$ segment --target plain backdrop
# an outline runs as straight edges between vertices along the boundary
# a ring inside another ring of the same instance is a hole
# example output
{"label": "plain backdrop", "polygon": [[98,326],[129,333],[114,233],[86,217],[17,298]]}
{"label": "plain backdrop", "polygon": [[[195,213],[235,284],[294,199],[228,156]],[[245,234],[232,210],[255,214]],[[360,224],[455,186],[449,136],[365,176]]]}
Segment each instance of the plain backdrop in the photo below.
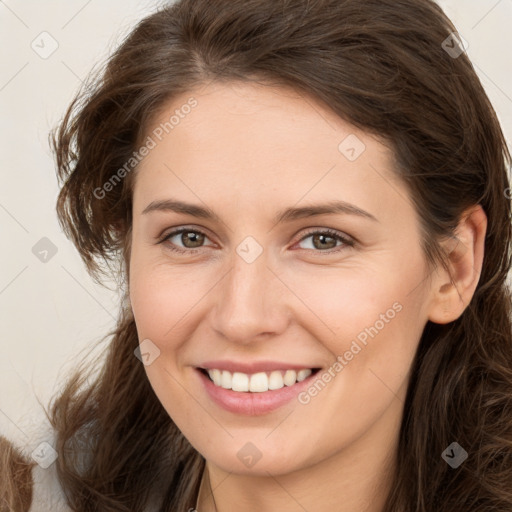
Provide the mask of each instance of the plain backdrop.
{"label": "plain backdrop", "polygon": [[[58,122],[86,74],[118,45],[138,21],[158,7],[155,1],[115,0],[45,0],[0,0],[0,42],[2,46],[0,76],[0,126],[1,174],[0,201],[0,319],[2,333],[0,367],[0,431],[23,446],[31,443],[31,427],[45,418],[36,396],[45,404],[62,385],[62,379],[77,360],[81,349],[97,342],[114,326],[119,304],[118,294],[95,284],[87,274],[75,248],[61,232],[55,212],[55,203],[58,191],[54,163],[48,144],[48,133]],[[440,3],[468,44],[467,51],[499,117],[508,140],[512,137],[512,65],[510,50],[512,46],[512,0],[445,0]],[[49,251],[46,263],[36,255],[41,247]]]}

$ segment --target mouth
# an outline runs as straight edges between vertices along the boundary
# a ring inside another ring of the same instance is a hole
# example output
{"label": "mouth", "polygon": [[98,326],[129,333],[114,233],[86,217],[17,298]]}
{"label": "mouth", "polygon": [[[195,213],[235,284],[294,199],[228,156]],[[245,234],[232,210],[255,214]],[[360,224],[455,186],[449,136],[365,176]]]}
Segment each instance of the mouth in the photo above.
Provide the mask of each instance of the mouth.
{"label": "mouth", "polygon": [[310,386],[321,368],[300,368],[283,370],[261,371],[254,373],[246,373],[215,368],[204,368],[196,367],[195,370],[207,395],[212,402],[224,410],[237,415],[260,416],[273,412],[286,404],[293,403],[295,398],[299,405],[297,398],[300,393]]}
{"label": "mouth", "polygon": [[199,368],[197,369],[216,386],[228,390],[241,393],[260,393],[278,390],[286,387],[290,387],[318,373],[321,368],[305,368],[297,370],[293,369],[283,370],[276,370],[269,372],[259,372],[251,374],[240,372],[231,372],[226,370]]}

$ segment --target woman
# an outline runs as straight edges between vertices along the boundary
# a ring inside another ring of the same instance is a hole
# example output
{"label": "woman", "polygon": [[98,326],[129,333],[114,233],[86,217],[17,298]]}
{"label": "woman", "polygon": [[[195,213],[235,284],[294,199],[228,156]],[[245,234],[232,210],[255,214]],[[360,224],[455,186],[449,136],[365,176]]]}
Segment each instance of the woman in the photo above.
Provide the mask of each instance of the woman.
{"label": "woman", "polygon": [[[99,373],[91,378],[84,363],[52,404],[49,416],[56,433],[56,477],[71,510],[254,511],[326,510],[379,512],[512,511],[512,352],[511,301],[506,279],[510,269],[511,209],[507,171],[511,158],[494,111],[449,20],[433,1],[360,0],[274,1],[183,0],[144,19],[110,59],[104,71],[74,101],[52,139],[62,186],[57,205],[59,219],[95,279],[116,274],[126,291],[123,310]],[[13,478],[3,485],[12,504],[26,496]],[[4,466],[24,467],[6,455]]]}

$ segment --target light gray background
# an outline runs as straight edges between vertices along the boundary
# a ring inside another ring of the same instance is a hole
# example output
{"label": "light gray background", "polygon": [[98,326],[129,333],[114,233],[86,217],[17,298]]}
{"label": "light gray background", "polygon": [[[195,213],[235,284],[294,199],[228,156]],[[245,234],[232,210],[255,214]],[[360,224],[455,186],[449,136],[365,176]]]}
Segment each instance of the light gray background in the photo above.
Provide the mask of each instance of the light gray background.
{"label": "light gray background", "polygon": [[[58,0],[34,1],[0,1],[0,41],[2,49],[2,65],[0,71],[0,141],[1,159],[0,222],[1,243],[0,260],[0,317],[2,333],[0,367],[0,432],[23,445],[30,443],[31,428],[45,419],[35,393],[45,405],[62,384],[62,378],[78,359],[80,350],[101,338],[115,325],[119,299],[117,294],[94,284],[88,275],[74,247],[60,231],[55,212],[55,203],[58,191],[53,160],[48,145],[48,132],[59,121],[80,83],[96,63],[106,57],[141,18],[154,10],[157,5],[154,1],[117,0],[108,2],[96,0]],[[508,140],[512,134],[512,64],[510,53],[512,46],[512,0],[447,0],[439,2],[469,45],[467,51],[497,112]],[[44,30],[58,42],[58,49],[48,58],[42,58],[30,47],[33,41],[39,42]],[[48,237],[59,250],[47,263],[42,263],[32,252],[32,247],[43,237]]]}

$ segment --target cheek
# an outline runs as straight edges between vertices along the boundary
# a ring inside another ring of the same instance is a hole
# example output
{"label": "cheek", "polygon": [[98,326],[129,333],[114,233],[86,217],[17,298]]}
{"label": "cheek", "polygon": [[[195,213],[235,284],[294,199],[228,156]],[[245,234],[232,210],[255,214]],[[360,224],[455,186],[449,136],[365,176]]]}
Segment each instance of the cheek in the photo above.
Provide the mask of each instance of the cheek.
{"label": "cheek", "polygon": [[[332,386],[338,388],[344,400],[350,399],[343,395],[348,392],[359,400],[377,393],[390,393],[387,386],[396,392],[405,378],[412,362],[426,319],[422,308],[425,300],[425,288],[417,285],[422,279],[422,267],[420,255],[418,263],[412,256],[406,266],[404,260],[383,267],[375,265],[356,266],[320,272],[316,271],[315,276],[293,272],[293,282],[291,270],[287,279],[294,284],[294,293],[307,305],[307,309],[302,306],[303,315],[298,316],[305,331],[311,333],[331,352],[333,365],[338,357],[342,358],[341,364],[331,370],[335,375],[344,375],[330,381]],[[357,399],[353,407],[359,407]]]}
{"label": "cheek", "polygon": [[368,265],[366,268],[348,268],[330,269],[324,272],[306,273],[300,274],[291,272],[285,279],[289,282],[293,282],[293,291],[299,301],[296,306],[305,312],[299,316],[307,329],[314,332],[316,338],[329,343],[332,349],[336,349],[337,353],[350,345],[350,341],[361,334],[360,338],[363,342],[365,329],[377,323],[379,330],[388,325],[388,320],[392,321],[400,315],[396,312],[403,303],[405,295],[401,279],[389,279],[389,272],[381,272],[376,268],[370,269]]}
{"label": "cheek", "polygon": [[158,349],[161,357],[155,360],[155,364],[145,368],[152,382],[158,382],[163,379],[163,386],[169,386],[169,376],[165,371],[180,375],[179,380],[190,377],[185,369],[185,365],[189,364],[191,347],[189,340],[193,338],[195,330],[200,326],[205,314],[205,308],[209,300],[206,296],[218,280],[218,272],[212,272],[211,268],[197,269],[186,268],[160,261],[148,261],[141,265],[134,265],[130,283],[130,299],[140,342],[148,338]]}
{"label": "cheek", "polygon": [[[401,285],[390,289],[374,281],[375,286],[366,288],[360,287],[357,294],[338,289],[336,294],[332,293],[329,300],[321,302],[322,294],[318,294],[316,305],[322,320],[332,326],[336,324],[336,334],[319,338],[333,355],[333,362],[299,398],[303,408],[297,418],[314,418],[315,424],[325,426],[308,432],[308,441],[319,447],[319,453],[315,457],[328,454],[335,444],[339,449],[352,442],[386,413],[389,408],[400,406],[405,399],[409,372],[423,327],[419,308],[420,302],[415,300]],[[299,432],[303,421],[298,419],[294,426]],[[318,292],[310,292],[309,298],[314,299]],[[324,291],[335,291],[324,287]]]}
{"label": "cheek", "polygon": [[183,389],[187,387],[187,374],[182,371],[180,359],[181,345],[187,337],[183,330],[187,313],[195,302],[191,296],[195,293],[187,286],[185,277],[178,272],[170,272],[168,266],[152,263],[134,259],[130,279],[130,299],[140,342],[148,339],[160,350],[154,361],[144,367],[149,382],[160,402],[178,427],[186,432],[190,431],[196,411],[190,407],[190,401]]}
{"label": "cheek", "polygon": [[161,287],[151,279],[151,275],[146,272],[141,272],[133,274],[130,285],[130,299],[132,308],[140,337],[158,340],[162,337],[166,323],[168,330],[171,326],[169,323],[170,318],[164,314],[166,311],[170,312],[174,311],[175,304],[173,302],[171,293],[165,296],[161,293]]}
{"label": "cheek", "polygon": [[204,291],[204,287],[199,280],[191,280],[189,275],[176,269],[170,270],[168,265],[149,262],[142,264],[135,260],[131,270],[130,287],[130,299],[136,323],[146,337],[154,337],[157,343],[161,343],[166,339],[172,338],[170,331],[177,328],[181,319],[185,317],[200,289]]}

